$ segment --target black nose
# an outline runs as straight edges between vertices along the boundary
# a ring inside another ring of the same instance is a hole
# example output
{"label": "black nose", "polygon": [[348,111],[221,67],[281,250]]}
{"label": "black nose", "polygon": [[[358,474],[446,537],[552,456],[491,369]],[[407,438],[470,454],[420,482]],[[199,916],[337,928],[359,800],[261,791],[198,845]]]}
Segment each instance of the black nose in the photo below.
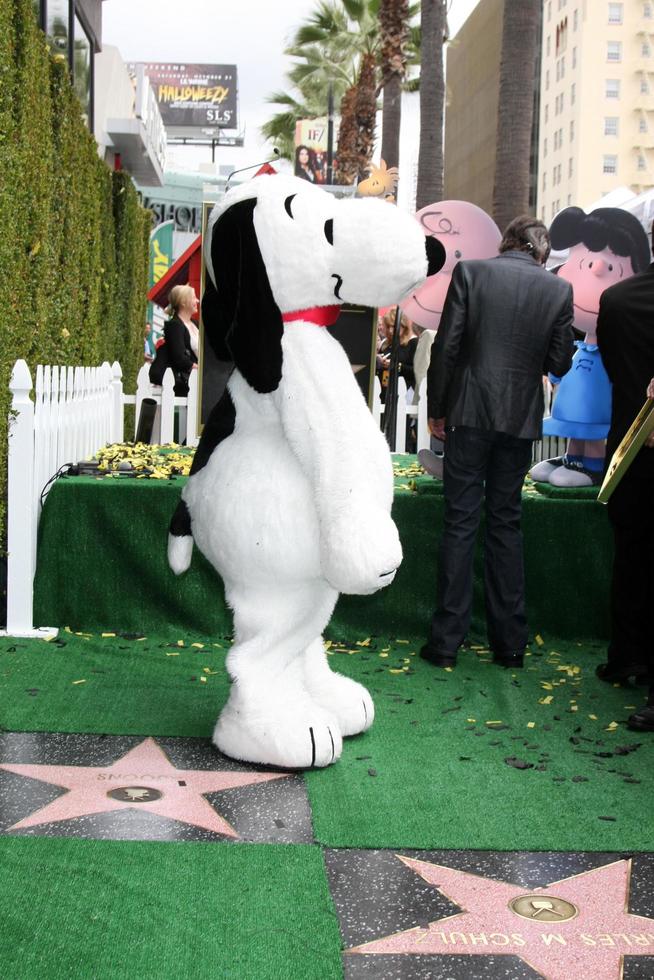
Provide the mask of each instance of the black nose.
{"label": "black nose", "polygon": [[431,236],[426,236],[425,241],[428,264],[428,271],[427,275],[431,276],[437,273],[444,265],[446,258],[446,252],[444,247],[439,240]]}

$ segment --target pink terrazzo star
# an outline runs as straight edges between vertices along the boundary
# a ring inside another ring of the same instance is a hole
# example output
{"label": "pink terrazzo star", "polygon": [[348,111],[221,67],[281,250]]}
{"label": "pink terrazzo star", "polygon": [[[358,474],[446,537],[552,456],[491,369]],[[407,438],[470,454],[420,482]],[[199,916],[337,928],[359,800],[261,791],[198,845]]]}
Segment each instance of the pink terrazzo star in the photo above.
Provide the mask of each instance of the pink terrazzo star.
{"label": "pink terrazzo star", "polygon": [[[568,980],[572,977],[591,977],[595,980],[620,980],[624,955],[654,955],[654,919],[627,913],[631,861],[623,860],[531,890],[443,866],[399,856],[401,861],[464,911],[430,923],[427,928],[417,927],[347,950],[355,954],[399,954],[516,955],[548,980]],[[538,921],[543,914],[557,917],[552,908],[564,908],[563,903],[571,903],[577,910],[574,917],[556,921]],[[527,899],[520,906],[533,911],[533,917],[521,917],[509,905],[519,898]]]}
{"label": "pink terrazzo star", "polygon": [[8,829],[13,830],[95,814],[128,809],[135,809],[163,816],[232,838],[238,837],[236,831],[216,811],[202,794],[285,778],[289,774],[247,772],[182,770],[175,768],[153,738],[147,738],[108,767],[57,766],[22,764],[1,764],[0,768],[27,777],[54,784],[69,791]]}

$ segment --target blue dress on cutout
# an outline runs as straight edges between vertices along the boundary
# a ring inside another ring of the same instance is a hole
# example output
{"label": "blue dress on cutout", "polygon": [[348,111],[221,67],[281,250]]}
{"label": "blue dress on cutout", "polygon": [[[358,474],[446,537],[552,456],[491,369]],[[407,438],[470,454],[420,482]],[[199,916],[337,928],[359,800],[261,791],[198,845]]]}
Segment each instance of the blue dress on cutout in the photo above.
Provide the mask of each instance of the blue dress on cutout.
{"label": "blue dress on cutout", "polygon": [[612,396],[611,384],[602,362],[598,346],[589,344],[584,341],[576,341],[577,350],[570,369],[561,380],[555,397],[551,416],[543,421],[543,434],[547,436],[558,436],[583,440],[605,440],[609,430],[611,418]]}

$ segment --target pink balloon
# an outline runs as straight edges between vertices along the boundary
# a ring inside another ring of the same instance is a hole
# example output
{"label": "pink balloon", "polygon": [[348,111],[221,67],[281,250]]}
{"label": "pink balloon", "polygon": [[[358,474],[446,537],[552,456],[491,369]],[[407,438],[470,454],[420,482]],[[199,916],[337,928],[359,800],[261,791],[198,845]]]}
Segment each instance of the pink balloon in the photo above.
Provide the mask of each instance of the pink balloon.
{"label": "pink balloon", "polygon": [[411,320],[428,329],[437,330],[454,267],[460,259],[487,259],[497,254],[501,236],[499,229],[491,217],[476,205],[462,201],[444,201],[423,207],[415,216],[421,224],[426,235],[436,237],[446,249],[446,262],[440,271],[426,280],[423,285],[400,304],[403,311]]}

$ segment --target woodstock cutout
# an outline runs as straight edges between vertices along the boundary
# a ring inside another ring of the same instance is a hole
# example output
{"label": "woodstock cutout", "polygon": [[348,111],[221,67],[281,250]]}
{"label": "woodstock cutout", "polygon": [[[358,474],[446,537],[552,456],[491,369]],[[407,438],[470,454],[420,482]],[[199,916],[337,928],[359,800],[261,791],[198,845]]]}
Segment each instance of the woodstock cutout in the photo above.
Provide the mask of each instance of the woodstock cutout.
{"label": "woodstock cutout", "polygon": [[378,200],[340,200],[299,178],[278,175],[257,177],[231,191],[212,213],[208,228],[207,283],[202,306],[206,337],[219,358],[235,363],[224,395],[206,423],[187,485],[171,524],[168,561],[177,574],[189,568],[193,540],[222,577],[234,618],[235,639],[226,661],[232,689],[214,730],[214,743],[226,756],[286,768],[330,765],[342,754],[342,738],[365,731],[375,718],[372,698],[363,686],[330,670],[322,638],[340,592],[367,595],[391,583],[402,558],[399,536],[390,515],[394,479],[388,448],[359,390],[343,348],[324,328],[336,320],[341,302],[378,306],[394,304],[442,266],[446,255],[441,243],[425,234],[412,217]]}

